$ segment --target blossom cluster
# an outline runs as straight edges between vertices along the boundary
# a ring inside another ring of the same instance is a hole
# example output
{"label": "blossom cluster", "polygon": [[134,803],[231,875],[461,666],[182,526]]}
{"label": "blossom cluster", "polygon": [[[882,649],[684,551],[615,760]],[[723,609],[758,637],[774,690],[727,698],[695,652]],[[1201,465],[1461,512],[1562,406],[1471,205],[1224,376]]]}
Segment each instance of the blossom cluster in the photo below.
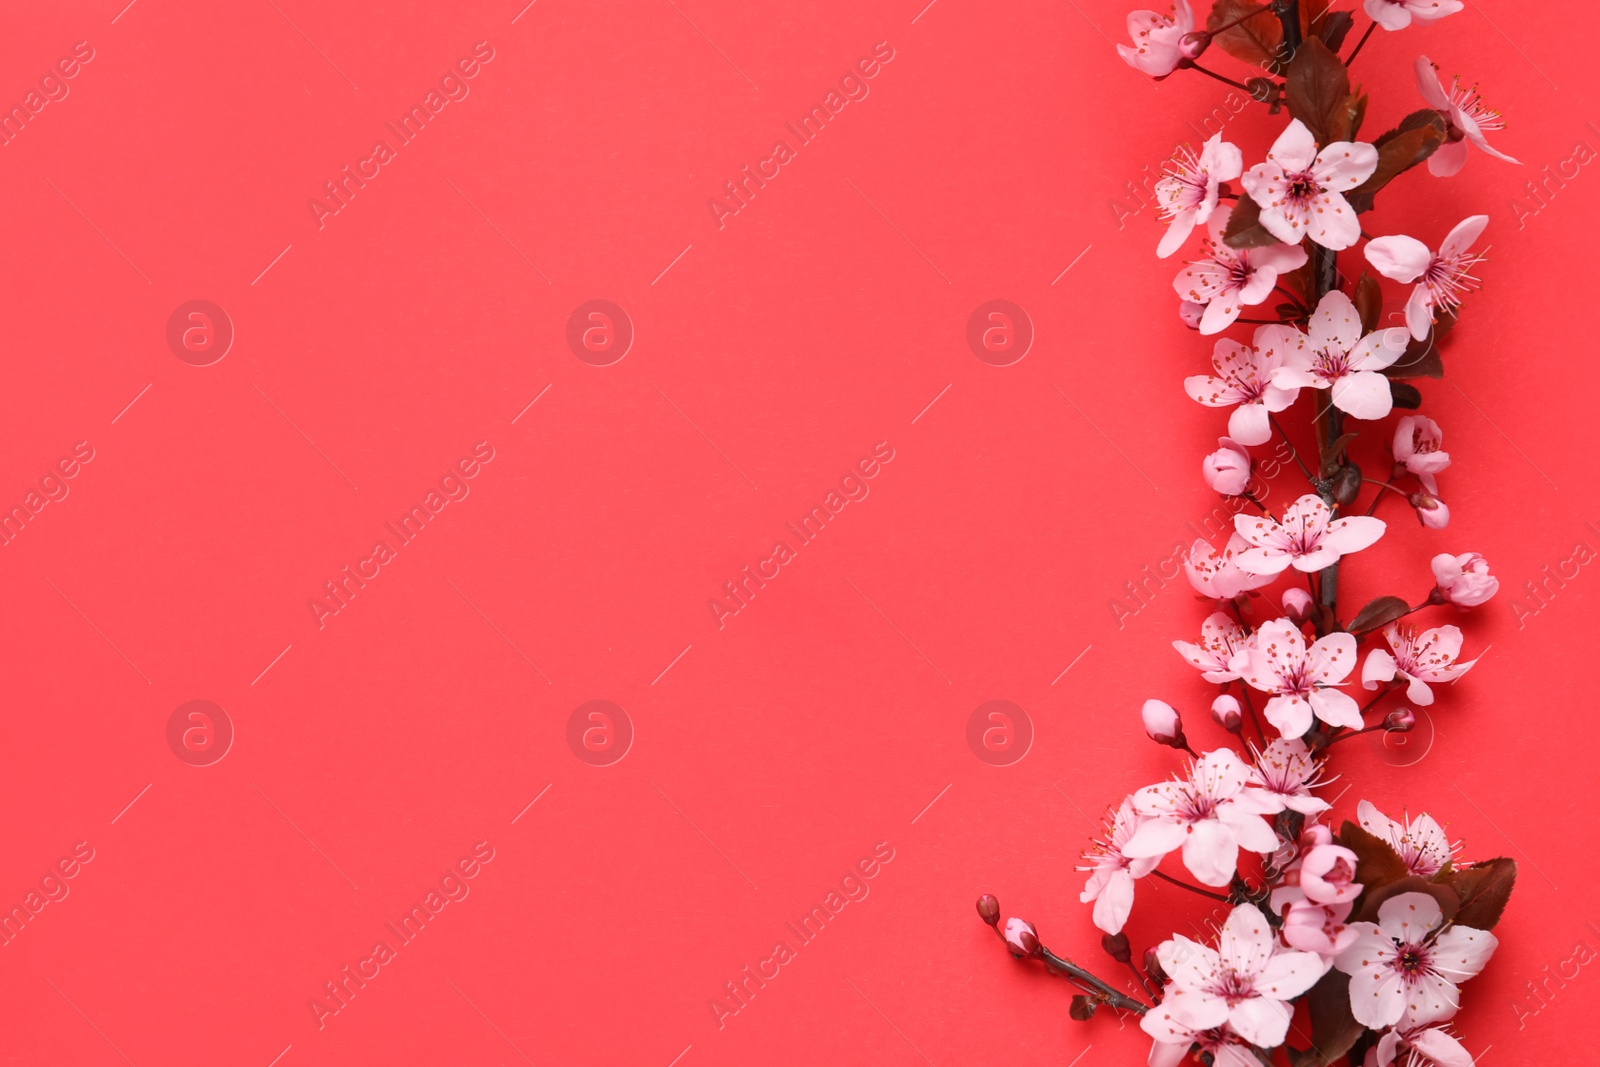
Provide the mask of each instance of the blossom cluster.
{"label": "blossom cluster", "polygon": [[[1125,61],[1158,80],[1185,69],[1230,82],[1286,121],[1259,163],[1217,133],[1196,150],[1180,149],[1156,189],[1166,227],[1155,251],[1163,259],[1193,250],[1174,280],[1181,322],[1213,340],[1209,371],[1185,378],[1185,392],[1203,406],[1228,410],[1226,434],[1200,464],[1205,483],[1239,507],[1225,543],[1195,542],[1183,563],[1190,585],[1211,606],[1193,638],[1171,644],[1213,690],[1208,716],[1231,742],[1199,751],[1171,703],[1146,699],[1140,713],[1148,737],[1187,755],[1173,778],[1137,789],[1110,809],[1103,835],[1085,855],[1083,893],[1106,951],[1134,976],[1119,987],[1043,947],[1033,925],[1015,916],[1002,924],[994,897],[981,897],[978,910],[1018,958],[1036,959],[1077,986],[1072,1015],[1086,1019],[1102,1006],[1137,1013],[1152,1042],[1150,1067],[1171,1067],[1200,1054],[1215,1067],[1260,1067],[1281,1053],[1294,1065],[1469,1067],[1473,1060],[1453,1031],[1462,985],[1488,964],[1517,870],[1509,858],[1468,862],[1431,815],[1390,817],[1365,800],[1342,822],[1322,795],[1333,745],[1365,733],[1410,731],[1418,714],[1476,664],[1455,621],[1413,625],[1417,613],[1463,614],[1493,598],[1499,585],[1481,554],[1442,551],[1431,556],[1425,596],[1379,596],[1345,619],[1339,573],[1386,536],[1380,508],[1392,495],[1430,532],[1450,526],[1438,478],[1451,464],[1439,423],[1417,412],[1423,395],[1409,380],[1443,376],[1440,348],[1476,287],[1487,215],[1468,216],[1434,244],[1402,232],[1370,234],[1362,218],[1388,183],[1423,163],[1435,179],[1458,175],[1472,150],[1515,164],[1486,140],[1504,124],[1459,78],[1447,90],[1426,55],[1412,65],[1422,106],[1376,138],[1362,139],[1369,98],[1351,84],[1349,67],[1373,33],[1426,25],[1463,9],[1460,0],[1365,0],[1366,33],[1340,58],[1356,15],[1289,1],[1217,0],[1202,30],[1186,0],[1170,16],[1142,10],[1129,16]],[[1177,934],[1150,947],[1138,967],[1126,932],[1137,896],[1176,884],[1228,908],[1211,944]],[[1305,485],[1275,512],[1251,450],[1279,438]],[[1246,83],[1217,74],[1197,62],[1213,45],[1256,68]],[[1385,477],[1369,477],[1351,455],[1357,445],[1383,456]],[[1338,254],[1359,249],[1363,268],[1353,281]],[[1315,447],[1297,446],[1290,430],[1310,425]],[[1304,1004],[1311,1031],[1291,1026]],[[1397,307],[1386,319],[1384,278]]]}

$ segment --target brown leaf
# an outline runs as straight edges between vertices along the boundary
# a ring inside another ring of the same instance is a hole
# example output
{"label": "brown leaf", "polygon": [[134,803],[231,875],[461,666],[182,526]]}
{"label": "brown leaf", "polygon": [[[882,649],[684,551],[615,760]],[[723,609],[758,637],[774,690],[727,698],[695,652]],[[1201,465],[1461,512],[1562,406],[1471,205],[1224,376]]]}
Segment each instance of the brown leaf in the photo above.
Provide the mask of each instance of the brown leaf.
{"label": "brown leaf", "polygon": [[1420,408],[1422,401],[1422,395],[1416,387],[1391,377],[1389,382],[1393,407],[1402,409],[1413,410]]}
{"label": "brown leaf", "polygon": [[1376,171],[1362,184],[1344,195],[1358,214],[1371,209],[1375,195],[1395,177],[1426,159],[1444,142],[1448,129],[1444,119],[1437,111],[1426,109],[1409,114],[1396,129],[1389,131],[1374,141],[1379,156]]}
{"label": "brown leaf", "polygon": [[1349,821],[1345,821],[1338,834],[1338,843],[1355,852],[1358,859],[1354,880],[1363,885],[1368,893],[1409,876],[1409,871],[1404,861],[1387,842]]}
{"label": "brown leaf", "polygon": [[1348,633],[1359,634],[1374,630],[1396,620],[1410,611],[1410,605],[1402,598],[1391,596],[1381,596],[1369,602],[1348,625]]}
{"label": "brown leaf", "polygon": [[1377,890],[1366,893],[1363,898],[1360,914],[1352,917],[1352,921],[1376,921],[1380,907],[1385,901],[1403,893],[1414,892],[1432,896],[1439,905],[1445,920],[1458,917],[1459,899],[1449,885],[1415,876],[1410,876]]}
{"label": "brown leaf", "polygon": [[1312,1031],[1310,1048],[1302,1052],[1291,1051],[1291,1062],[1297,1067],[1324,1067],[1337,1061],[1348,1052],[1366,1029],[1354,1019],[1350,1006],[1349,975],[1332,968],[1308,992],[1307,999]]}
{"label": "brown leaf", "polygon": [[1516,878],[1516,862],[1508,858],[1497,858],[1453,870],[1443,877],[1461,899],[1461,907],[1455,918],[1458,925],[1485,930],[1492,929],[1499,921],[1509,900]]}
{"label": "brown leaf", "polygon": [[1349,117],[1346,102],[1350,95],[1349,73],[1343,64],[1320,39],[1313,37],[1303,42],[1290,64],[1286,80],[1286,102],[1292,116],[1305,124],[1320,146],[1342,138],[1334,135],[1336,131],[1349,131]]}
{"label": "brown leaf", "polygon": [[[1246,63],[1254,65],[1266,64],[1275,59],[1283,41],[1282,26],[1278,18],[1268,9],[1263,9],[1258,16],[1247,18],[1238,25],[1216,34],[1215,43],[1230,55]],[[1207,29],[1215,33],[1215,28],[1246,14],[1248,10],[1261,6],[1251,0],[1217,0],[1207,19]]]}
{"label": "brown leaf", "polygon": [[1361,322],[1361,329],[1363,334],[1371,333],[1376,329],[1381,317],[1382,305],[1382,294],[1380,284],[1371,276],[1364,272],[1356,283],[1353,301]]}
{"label": "brown leaf", "polygon": [[1332,52],[1337,53],[1354,22],[1353,16],[1349,11],[1326,11],[1313,22],[1312,30]]}
{"label": "brown leaf", "polygon": [[1278,239],[1259,223],[1259,205],[1247,195],[1240,197],[1234,206],[1233,211],[1223,235],[1224,243],[1233,248],[1245,248],[1260,247],[1278,243]]}

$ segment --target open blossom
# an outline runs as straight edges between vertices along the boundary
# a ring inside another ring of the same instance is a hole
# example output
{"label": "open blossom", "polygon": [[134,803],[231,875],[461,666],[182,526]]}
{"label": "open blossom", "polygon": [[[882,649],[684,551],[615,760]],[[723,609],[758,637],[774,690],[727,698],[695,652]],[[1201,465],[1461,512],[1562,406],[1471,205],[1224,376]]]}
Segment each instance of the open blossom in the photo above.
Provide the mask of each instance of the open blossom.
{"label": "open blossom", "polygon": [[1154,1041],[1147,1063],[1151,1067],[1176,1067],[1188,1060],[1191,1047],[1198,1044],[1200,1051],[1211,1054],[1213,1067],[1260,1067],[1260,1061],[1254,1056],[1246,1042],[1228,1026],[1199,1030],[1181,1021],[1176,1017],[1170,1004],[1164,1002],[1154,1006],[1140,1018],[1140,1026]]}
{"label": "open blossom", "polygon": [[1251,346],[1227,339],[1219,340],[1214,344],[1212,362],[1215,375],[1198,375],[1187,377],[1184,382],[1185,390],[1194,400],[1208,407],[1235,407],[1229,418],[1229,437],[1238,444],[1252,446],[1264,444],[1271,438],[1270,414],[1287,409],[1298,396],[1299,389],[1279,386],[1274,380],[1293,344],[1283,327],[1263,326],[1256,331]]}
{"label": "open blossom", "polygon": [[1246,789],[1258,794],[1274,813],[1288,809],[1310,817],[1330,808],[1330,803],[1312,795],[1311,788],[1320,784],[1318,762],[1313,759],[1307,745],[1297,738],[1279,738],[1271,742],[1264,752],[1256,752],[1251,778]]}
{"label": "open blossom", "polygon": [[1206,255],[1190,264],[1175,277],[1173,285],[1177,295],[1185,301],[1207,306],[1200,323],[1200,333],[1209,335],[1221,332],[1238,319],[1243,307],[1263,303],[1272,292],[1280,274],[1297,269],[1308,261],[1305,250],[1289,243],[1242,249],[1231,248],[1222,239],[1233,210],[1232,205],[1218,205],[1210,216]]}
{"label": "open blossom", "polygon": [[1478,281],[1470,272],[1485,257],[1469,250],[1488,224],[1488,215],[1475,215],[1465,219],[1450,231],[1436,253],[1420,241],[1406,235],[1391,235],[1370,240],[1364,250],[1365,258],[1381,275],[1403,283],[1416,282],[1405,307],[1406,322],[1414,339],[1425,340],[1439,309],[1452,313],[1461,305],[1463,294],[1477,288]]}
{"label": "open blossom", "polygon": [[1446,140],[1428,159],[1429,172],[1438,177],[1449,177],[1458,172],[1466,162],[1469,143],[1495,158],[1514,164],[1520,162],[1492,148],[1485,139],[1484,132],[1504,129],[1504,123],[1500,114],[1483,103],[1474,87],[1462,88],[1459,78],[1453,78],[1449,93],[1443,88],[1436,69],[1425,55],[1416,60],[1415,71],[1419,91],[1431,107],[1438,109],[1445,118],[1449,128]]}
{"label": "open blossom", "polygon": [[1362,800],[1357,807],[1358,820],[1363,829],[1387,842],[1403,860],[1410,874],[1422,877],[1431,877],[1439,872],[1451,858],[1455,850],[1442,827],[1430,816],[1425,813],[1408,822],[1398,822],[1389,818],[1368,801]]}
{"label": "open blossom", "polygon": [[1408,682],[1407,698],[1413,703],[1423,706],[1433,704],[1434,696],[1430,684],[1453,682],[1475,664],[1476,660],[1457,663],[1463,640],[1461,630],[1452,624],[1418,632],[1399,623],[1391,623],[1383,632],[1392,652],[1376,648],[1369,653],[1362,672],[1363,687],[1371,690],[1398,677]]}
{"label": "open blossom", "polygon": [[1456,925],[1441,928],[1445,920],[1437,900],[1427,893],[1401,893],[1383,902],[1378,911],[1378,923],[1353,923],[1359,935],[1354,943],[1336,958],[1336,967],[1350,975],[1351,1012],[1359,1023],[1374,1029],[1400,1024],[1406,1030],[1453,1018],[1459,1003],[1458,983],[1479,974],[1499,944],[1492,932]]}
{"label": "open blossom", "polygon": [[1157,256],[1164,259],[1177,251],[1188,238],[1196,224],[1206,223],[1218,205],[1220,183],[1239,178],[1242,171],[1242,156],[1237,146],[1223,141],[1218,132],[1205,142],[1198,158],[1185,146],[1169,163],[1165,177],[1156,183],[1154,190],[1163,218],[1171,221],[1157,249]]}
{"label": "open blossom", "polygon": [[1349,633],[1332,633],[1316,641],[1308,650],[1299,628],[1281,619],[1263,624],[1256,634],[1254,647],[1243,653],[1240,673],[1252,688],[1272,695],[1264,710],[1265,718],[1287,738],[1300,738],[1312,725],[1314,717],[1332,726],[1360,729],[1363,723],[1358,705],[1351,697],[1334,687],[1342,684],[1357,662],[1357,639]]}
{"label": "open blossom", "polygon": [[1384,521],[1368,516],[1359,516],[1331,519],[1331,509],[1319,496],[1307,494],[1285,509],[1281,523],[1268,516],[1235,515],[1236,532],[1253,546],[1238,555],[1237,564],[1242,570],[1255,574],[1277,575],[1289,567],[1308,573],[1322,570],[1336,562],[1344,555],[1370,546],[1382,536],[1386,528]]}
{"label": "open blossom", "polygon": [[1234,908],[1221,929],[1216,950],[1179,935],[1158,946],[1158,959],[1172,982],[1163,1003],[1169,1005],[1174,1018],[1200,1030],[1226,1025],[1249,1042],[1263,1048],[1274,1048],[1284,1042],[1292,1012],[1289,1002],[1309,990],[1325,972],[1321,959],[1314,953],[1279,949],[1271,924],[1254,904],[1241,904]]}
{"label": "open blossom", "polygon": [[1360,317],[1352,301],[1342,291],[1333,290],[1324,295],[1308,323],[1308,333],[1303,335],[1286,327],[1272,327],[1293,335],[1284,344],[1285,364],[1273,374],[1274,385],[1287,388],[1332,388],[1331,399],[1335,406],[1354,417],[1371,420],[1389,415],[1393,404],[1389,380],[1381,372],[1403,356],[1407,346],[1406,329],[1397,327],[1362,334]]}
{"label": "open blossom", "polygon": [[1092,865],[1078,869],[1092,872],[1080,897],[1080,903],[1094,903],[1092,918],[1096,927],[1108,934],[1119,934],[1130,915],[1135,893],[1135,881],[1149,874],[1159,862],[1159,857],[1131,858],[1124,856],[1121,850],[1145,819],[1133,809],[1131,798],[1127,798],[1114,812],[1106,829],[1106,838],[1094,841],[1092,850],[1082,856]]}
{"label": "open blossom", "polygon": [[1199,643],[1174,641],[1173,646],[1183,658],[1202,672],[1202,676],[1207,682],[1222,683],[1240,677],[1230,665],[1236,656],[1251,645],[1251,640],[1240,625],[1229,615],[1223,612],[1215,612],[1203,622]]}
{"label": "open blossom", "polygon": [[1364,1067],[1465,1067],[1474,1067],[1474,1058],[1446,1027],[1386,1031],[1368,1053]]}
{"label": "open blossom", "polygon": [[1230,749],[1220,749],[1207,753],[1191,765],[1189,777],[1141,788],[1131,800],[1136,813],[1148,816],[1122,848],[1124,857],[1157,859],[1181,848],[1184,864],[1199,881],[1210,886],[1227,886],[1237,869],[1238,848],[1268,854],[1277,847],[1277,837],[1258,810],[1262,806],[1244,791],[1250,768]]}
{"label": "open blossom", "polygon": [[1220,553],[1203,539],[1196,540],[1183,560],[1186,575],[1193,588],[1203,596],[1224,600],[1232,599],[1247,591],[1269,584],[1274,579],[1274,575],[1258,575],[1245,572],[1237,566],[1236,559],[1239,554],[1252,546],[1235,532]]}
{"label": "open blossom", "polygon": [[1462,0],[1365,0],[1364,9],[1369,17],[1389,31],[1404,29],[1415,19],[1419,21],[1431,21],[1461,11],[1464,6]]}
{"label": "open blossom", "polygon": [[1295,246],[1306,236],[1327,249],[1340,250],[1353,246],[1361,235],[1356,213],[1342,194],[1362,184],[1376,171],[1379,153],[1371,144],[1356,142],[1332,142],[1319,151],[1311,131],[1299,120],[1294,118],[1269,151],[1266,160],[1243,174],[1240,183],[1260,208],[1260,225],[1281,241]]}
{"label": "open blossom", "polygon": [[1430,494],[1438,492],[1436,474],[1449,466],[1451,461],[1449,454],[1442,450],[1442,431],[1434,420],[1418,415],[1407,415],[1397,421],[1392,448],[1396,462],[1418,478]]}
{"label": "open blossom", "polygon": [[1129,65],[1146,74],[1159,78],[1169,75],[1179,67],[1182,57],[1179,50],[1179,43],[1183,37],[1194,30],[1194,16],[1186,0],[1176,0],[1174,16],[1168,16],[1145,10],[1132,11],[1128,16],[1126,26],[1134,45],[1117,45],[1118,52]]}
{"label": "open blossom", "polygon": [[1488,563],[1482,555],[1475,553],[1456,555],[1443,553],[1432,558],[1431,568],[1436,584],[1436,591],[1451,603],[1461,607],[1474,607],[1485,603],[1495,595],[1499,587],[1498,580],[1490,574]]}

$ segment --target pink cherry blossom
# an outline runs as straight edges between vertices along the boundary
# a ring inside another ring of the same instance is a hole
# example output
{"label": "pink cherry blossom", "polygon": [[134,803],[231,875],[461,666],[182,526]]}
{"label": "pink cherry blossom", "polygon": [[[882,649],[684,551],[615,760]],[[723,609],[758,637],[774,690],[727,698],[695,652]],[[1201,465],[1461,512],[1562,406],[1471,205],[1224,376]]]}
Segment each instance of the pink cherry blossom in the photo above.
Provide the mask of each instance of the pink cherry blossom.
{"label": "pink cherry blossom", "polygon": [[1222,332],[1240,316],[1243,307],[1260,304],[1269,297],[1281,274],[1302,267],[1308,258],[1305,250],[1293,245],[1279,244],[1243,249],[1231,248],[1222,239],[1233,209],[1231,205],[1220,205],[1211,213],[1203,257],[1190,264],[1174,278],[1174,290],[1183,300],[1207,306],[1200,325],[1200,333],[1209,335]]}
{"label": "pink cherry blossom", "polygon": [[1362,670],[1363,687],[1372,690],[1398,676],[1408,682],[1407,697],[1411,702],[1423,706],[1431,705],[1435,699],[1430,684],[1453,682],[1474,665],[1476,660],[1457,664],[1463,641],[1462,633],[1455,625],[1446,625],[1418,633],[1412,628],[1393,622],[1382,631],[1393,653],[1375,647],[1369,654]]}
{"label": "pink cherry blossom", "polygon": [[1273,891],[1272,904],[1276,911],[1284,916],[1281,934],[1286,944],[1303,951],[1314,952],[1325,960],[1331,960],[1353,944],[1359,934],[1345,924],[1354,903],[1323,905],[1309,900],[1297,887],[1285,887]]}
{"label": "pink cherry blossom", "polygon": [[1181,300],[1179,306],[1179,316],[1182,323],[1190,329],[1199,330],[1202,324],[1207,305],[1186,300]]}
{"label": "pink cherry blossom", "polygon": [[1285,364],[1273,374],[1273,384],[1286,388],[1330,388],[1333,405],[1354,417],[1371,420],[1387,416],[1393,407],[1389,380],[1380,372],[1397,361],[1407,348],[1406,329],[1395,327],[1362,335],[1360,318],[1351,299],[1340,290],[1332,290],[1323,297],[1308,323],[1308,334],[1295,333],[1284,345]]}
{"label": "pink cherry blossom", "polygon": [[1439,530],[1447,528],[1450,517],[1450,510],[1446,504],[1431,493],[1425,492],[1409,495],[1408,501],[1414,509],[1419,522],[1428,529]]}
{"label": "pink cherry blossom", "polygon": [[1362,828],[1387,842],[1401,858],[1410,874],[1430,878],[1439,872],[1452,857],[1457,847],[1452,845],[1442,827],[1430,816],[1424,813],[1413,820],[1398,822],[1389,818],[1368,801],[1363,800],[1358,804],[1357,815]]}
{"label": "pink cherry blossom", "polygon": [[1357,662],[1357,639],[1349,633],[1332,633],[1316,641],[1308,650],[1299,629],[1282,619],[1264,623],[1256,634],[1254,646],[1242,655],[1241,674],[1250,687],[1272,695],[1264,710],[1265,717],[1286,738],[1298,738],[1311,728],[1314,717],[1331,726],[1359,728],[1363,725],[1359,707],[1350,696],[1333,687],[1343,684]]}
{"label": "pink cherry blossom", "polygon": [[1227,1026],[1247,1041],[1265,1049],[1283,1044],[1293,1010],[1289,1002],[1309,990],[1324,973],[1323,963],[1315,953],[1279,949],[1271,924],[1253,903],[1235,906],[1220,931],[1216,950],[1179,935],[1159,945],[1157,955],[1172,982],[1163,1003],[1170,1005],[1173,1018],[1199,1030]]}
{"label": "pink cherry blossom", "polygon": [[1294,585],[1283,592],[1281,598],[1281,606],[1285,616],[1291,621],[1298,624],[1310,617],[1314,603],[1309,591]]}
{"label": "pink cherry blossom", "polygon": [[1330,808],[1329,803],[1311,794],[1310,789],[1321,784],[1319,763],[1313,759],[1307,745],[1297,738],[1279,738],[1271,742],[1264,752],[1255,751],[1251,778],[1247,785],[1247,791],[1260,795],[1263,806],[1270,806],[1271,814],[1288,809],[1311,817]]}
{"label": "pink cherry blossom", "polygon": [[1137,859],[1162,857],[1181,848],[1184,864],[1199,881],[1210,886],[1227,886],[1237,869],[1237,854],[1240,847],[1259,853],[1271,853],[1277,846],[1277,836],[1261,817],[1257,800],[1243,794],[1250,768],[1230,749],[1217,749],[1191,763],[1189,777],[1141,788],[1131,798],[1135,812],[1149,817],[1122,847],[1122,855]]}
{"label": "pink cherry blossom", "polygon": [[1442,450],[1442,431],[1434,420],[1419,415],[1408,415],[1398,419],[1392,447],[1396,462],[1418,478],[1430,493],[1437,493],[1437,481],[1435,475],[1449,466],[1451,461],[1448,453]]}
{"label": "pink cherry blossom", "polygon": [[1180,40],[1195,29],[1193,14],[1186,0],[1176,0],[1175,16],[1167,16],[1146,10],[1133,11],[1127,16],[1127,28],[1134,45],[1117,45],[1118,52],[1129,65],[1142,72],[1157,78],[1165,77],[1177,69],[1182,58],[1179,49]]}
{"label": "pink cherry blossom", "polygon": [[1136,812],[1129,797],[1113,813],[1105,831],[1105,838],[1096,840],[1091,850],[1082,856],[1091,866],[1078,868],[1091,872],[1080,898],[1081,903],[1094,903],[1092,918],[1096,927],[1108,934],[1119,934],[1130,915],[1135,893],[1135,881],[1149,874],[1158,864],[1159,857],[1131,858],[1124,856],[1121,850],[1146,818]]}
{"label": "pink cherry blossom", "polygon": [[1239,178],[1242,171],[1242,156],[1238,147],[1222,140],[1220,131],[1206,141],[1197,159],[1187,145],[1177,153],[1166,168],[1166,176],[1156,183],[1154,190],[1163,219],[1169,220],[1169,226],[1157,249],[1157,256],[1164,259],[1177,251],[1187,239],[1196,224],[1206,223],[1218,205],[1220,183]]}
{"label": "pink cherry blossom", "polygon": [[1148,699],[1142,704],[1141,715],[1142,723],[1149,737],[1158,743],[1175,747],[1184,747],[1185,743],[1180,714],[1170,705],[1160,700]]}
{"label": "pink cherry blossom", "polygon": [[1352,903],[1364,887],[1353,879],[1358,860],[1355,853],[1349,849],[1335,844],[1327,844],[1312,848],[1304,854],[1299,870],[1299,887],[1309,901],[1324,905]]}
{"label": "pink cherry blossom", "polygon": [[1343,555],[1369,547],[1383,535],[1387,525],[1381,520],[1366,515],[1331,519],[1332,511],[1320,497],[1308,493],[1285,509],[1281,523],[1268,516],[1239,514],[1234,517],[1236,532],[1253,546],[1238,555],[1237,565],[1247,573],[1275,575],[1291,566],[1306,573],[1319,571],[1339,560]]}
{"label": "pink cherry blossom", "polygon": [[1306,235],[1323,247],[1338,251],[1355,245],[1361,234],[1356,212],[1341,194],[1359,186],[1377,170],[1378,152],[1371,144],[1356,142],[1332,142],[1319,151],[1311,131],[1299,120],[1294,118],[1269,151],[1266,160],[1243,174],[1240,183],[1260,208],[1260,224],[1280,241],[1296,246]]}
{"label": "pink cherry blossom", "polygon": [[1198,375],[1187,377],[1184,382],[1186,392],[1196,401],[1208,407],[1235,407],[1229,418],[1229,437],[1238,444],[1252,446],[1264,444],[1272,437],[1270,414],[1287,409],[1298,396],[1298,388],[1287,388],[1274,383],[1275,376],[1283,368],[1288,351],[1295,347],[1297,334],[1286,327],[1263,326],[1256,331],[1250,346],[1228,339],[1220,339],[1214,344],[1212,362],[1215,375]]}
{"label": "pink cherry blossom", "polygon": [[1205,539],[1196,540],[1183,560],[1186,576],[1195,590],[1203,596],[1221,600],[1228,600],[1272,582],[1275,575],[1258,575],[1244,572],[1237,566],[1236,559],[1240,553],[1251,548],[1250,543],[1234,532],[1222,551],[1216,551]]}
{"label": "pink cherry blossom", "polygon": [[1446,1027],[1386,1031],[1368,1052],[1363,1067],[1392,1067],[1397,1064],[1401,1067],[1474,1067],[1474,1058]]}
{"label": "pink cherry blossom", "polygon": [[1241,706],[1237,698],[1225,693],[1214,698],[1211,707],[1212,715],[1217,724],[1230,733],[1239,733],[1242,728],[1243,716]]}
{"label": "pink cherry blossom", "polygon": [[1475,86],[1462,88],[1459,77],[1453,78],[1449,93],[1443,88],[1435,67],[1425,55],[1416,60],[1415,69],[1418,89],[1430,106],[1439,110],[1447,121],[1449,128],[1447,139],[1428,159],[1429,172],[1438,177],[1449,177],[1458,172],[1466,162],[1469,143],[1495,158],[1515,164],[1519,161],[1492,148],[1485,139],[1484,132],[1504,129],[1504,122],[1500,114],[1483,103]]}
{"label": "pink cherry blossom", "polygon": [[1008,947],[1014,955],[1031,958],[1040,948],[1036,929],[1032,923],[1017,917],[1009,917],[1004,925],[1002,935]]}
{"label": "pink cherry blossom", "polygon": [[1394,31],[1406,28],[1414,18],[1419,21],[1432,21],[1460,11],[1464,8],[1463,0],[1365,0],[1364,9],[1367,15],[1387,30]]}
{"label": "pink cherry blossom", "polygon": [[1431,252],[1423,242],[1405,235],[1379,237],[1369,241],[1364,250],[1365,257],[1381,275],[1403,283],[1416,282],[1405,308],[1406,320],[1412,336],[1418,340],[1425,340],[1439,309],[1453,313],[1461,304],[1463,294],[1478,288],[1478,281],[1470,272],[1485,256],[1470,251],[1470,247],[1482,233],[1488,222],[1488,215],[1475,215],[1465,219],[1451,230],[1437,252]]}
{"label": "pink cherry blossom", "polygon": [[1254,463],[1245,447],[1232,439],[1224,437],[1218,439],[1219,448],[1206,456],[1202,462],[1203,479],[1211,489],[1226,496],[1242,496],[1248,489]]}
{"label": "pink cherry blossom", "polygon": [[1336,958],[1335,965],[1350,976],[1351,1011],[1357,1021],[1374,1030],[1398,1024],[1407,1030],[1454,1017],[1459,1003],[1458,983],[1478,974],[1494,952],[1498,942],[1491,932],[1459,925],[1443,926],[1444,918],[1436,898],[1426,893],[1402,893],[1385,900],[1378,910],[1378,923],[1352,923],[1358,934],[1356,941]]}
{"label": "pink cherry blossom", "polygon": [[1174,640],[1173,646],[1185,660],[1202,672],[1202,676],[1207,682],[1222,683],[1240,677],[1230,664],[1236,656],[1251,645],[1251,640],[1240,625],[1227,613],[1216,611],[1203,622],[1199,644]]}
{"label": "pink cherry blossom", "polygon": [[1189,1058],[1191,1048],[1198,1044],[1200,1051],[1211,1054],[1213,1067],[1260,1067],[1260,1061],[1252,1054],[1247,1043],[1226,1025],[1205,1030],[1198,1030],[1182,1022],[1174,1015],[1171,1005],[1162,1003],[1154,1006],[1140,1018],[1140,1026],[1154,1041],[1147,1063],[1151,1067],[1177,1067]]}
{"label": "pink cherry blossom", "polygon": [[1478,553],[1455,555],[1445,553],[1432,557],[1431,566],[1438,593],[1451,603],[1461,607],[1474,607],[1485,603],[1497,593],[1499,586],[1498,580],[1490,574],[1488,561]]}

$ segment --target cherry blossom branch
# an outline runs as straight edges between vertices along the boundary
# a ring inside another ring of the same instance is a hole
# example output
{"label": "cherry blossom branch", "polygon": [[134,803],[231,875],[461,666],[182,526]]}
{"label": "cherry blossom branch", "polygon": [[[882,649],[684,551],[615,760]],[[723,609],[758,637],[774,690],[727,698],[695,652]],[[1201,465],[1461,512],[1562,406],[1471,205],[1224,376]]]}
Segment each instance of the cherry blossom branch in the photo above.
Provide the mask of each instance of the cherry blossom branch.
{"label": "cherry blossom branch", "polygon": [[1151,873],[1165,881],[1196,894],[1224,903],[1233,903],[1233,897],[1213,892],[1175,878],[1155,868]]}
{"label": "cherry blossom branch", "polygon": [[1345,62],[1347,68],[1351,65],[1377,27],[1377,23],[1374,20],[1369,26],[1354,48]]}
{"label": "cherry blossom branch", "polygon": [[1315,486],[1317,481],[1299,454],[1288,435],[1275,416],[1269,413],[1269,421],[1289,450],[1291,457],[1299,468],[1309,483]]}

